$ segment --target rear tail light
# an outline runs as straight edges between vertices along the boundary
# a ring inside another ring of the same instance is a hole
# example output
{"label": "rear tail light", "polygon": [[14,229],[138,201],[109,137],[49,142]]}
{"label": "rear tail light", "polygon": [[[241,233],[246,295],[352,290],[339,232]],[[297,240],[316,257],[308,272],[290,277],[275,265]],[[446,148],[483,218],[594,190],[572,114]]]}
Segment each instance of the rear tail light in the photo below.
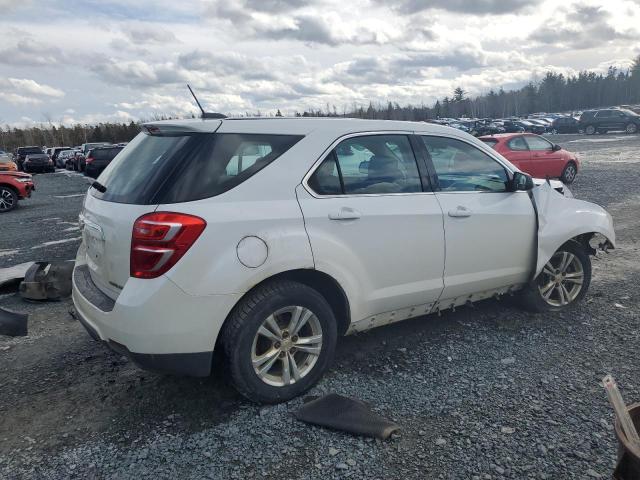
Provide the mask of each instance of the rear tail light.
{"label": "rear tail light", "polygon": [[149,279],[157,277],[165,273],[175,265],[194,243],[206,227],[206,222],[202,218],[185,214],[165,212],[156,212],[144,215],[136,220],[133,227],[130,262],[130,273],[132,277]]}

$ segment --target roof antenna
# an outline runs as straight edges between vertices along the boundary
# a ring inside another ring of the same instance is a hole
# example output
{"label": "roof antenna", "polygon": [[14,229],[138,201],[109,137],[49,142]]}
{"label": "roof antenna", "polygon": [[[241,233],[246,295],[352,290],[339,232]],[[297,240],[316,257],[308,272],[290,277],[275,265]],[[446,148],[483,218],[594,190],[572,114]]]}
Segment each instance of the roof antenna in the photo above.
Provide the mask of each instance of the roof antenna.
{"label": "roof antenna", "polygon": [[201,118],[204,119],[220,119],[227,118],[226,115],[219,113],[209,112],[205,112],[205,111],[201,105],[195,94],[189,84],[187,84],[187,86],[201,112]]}

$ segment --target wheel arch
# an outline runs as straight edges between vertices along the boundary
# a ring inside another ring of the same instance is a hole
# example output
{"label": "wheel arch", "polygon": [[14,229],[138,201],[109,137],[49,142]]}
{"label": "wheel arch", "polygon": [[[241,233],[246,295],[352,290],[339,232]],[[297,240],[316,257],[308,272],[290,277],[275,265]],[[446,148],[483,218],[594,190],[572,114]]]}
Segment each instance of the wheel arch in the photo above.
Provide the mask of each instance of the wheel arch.
{"label": "wheel arch", "polygon": [[[262,280],[251,288],[240,297],[225,319],[220,330],[221,331],[235,310],[243,301],[248,296],[254,291],[267,283],[282,280],[294,281],[305,285],[319,292],[329,304],[333,312],[337,322],[338,335],[342,336],[346,333],[351,321],[351,312],[348,298],[342,286],[331,276],[325,273],[315,269],[294,269],[277,273]],[[215,350],[219,350],[218,345],[221,339],[222,335],[218,335]]]}
{"label": "wheel arch", "polygon": [[5,187],[13,191],[20,200],[21,196],[21,195],[18,189],[13,185],[9,183],[0,182],[0,187]]}
{"label": "wheel arch", "polygon": [[[570,236],[557,240],[552,244],[545,245],[544,251],[539,250],[536,272],[534,278],[538,276],[546,263],[550,260],[554,253],[564,245],[570,242],[577,243],[582,246],[589,255],[595,256],[598,249],[605,251],[615,248],[615,236],[608,229],[592,227],[578,233],[573,232]],[[593,243],[594,238],[599,240],[595,246]]]}

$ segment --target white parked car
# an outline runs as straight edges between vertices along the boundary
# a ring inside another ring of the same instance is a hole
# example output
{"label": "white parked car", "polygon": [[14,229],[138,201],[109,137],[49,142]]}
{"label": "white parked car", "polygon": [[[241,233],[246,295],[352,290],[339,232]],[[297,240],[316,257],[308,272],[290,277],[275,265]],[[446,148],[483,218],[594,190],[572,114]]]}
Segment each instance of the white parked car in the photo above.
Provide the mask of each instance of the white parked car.
{"label": "white parked car", "polygon": [[315,384],[331,364],[338,336],[517,291],[527,306],[539,311],[563,310],[583,298],[592,276],[589,255],[595,253],[589,242],[595,234],[603,237],[601,247],[613,247],[615,240],[611,216],[599,206],[558,194],[546,181],[539,186],[484,143],[457,129],[422,123],[336,119],[242,119],[166,121],[150,123],[109,165],[87,194],[80,218],[83,238],[77,257],[73,280],[73,298],[79,318],[91,334],[148,369],[206,377],[212,370],[213,349],[220,349],[235,387],[249,399],[273,403],[297,396]]}

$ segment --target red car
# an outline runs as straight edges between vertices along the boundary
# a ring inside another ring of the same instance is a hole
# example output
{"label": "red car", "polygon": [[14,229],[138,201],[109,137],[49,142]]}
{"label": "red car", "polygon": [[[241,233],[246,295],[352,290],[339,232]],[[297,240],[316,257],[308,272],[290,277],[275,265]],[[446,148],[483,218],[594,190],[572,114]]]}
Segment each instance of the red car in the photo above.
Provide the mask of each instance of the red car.
{"label": "red car", "polygon": [[16,207],[19,199],[24,199],[30,197],[35,188],[31,175],[20,172],[0,172],[0,213],[4,213],[9,211]]}
{"label": "red car", "polygon": [[558,145],[550,142],[541,136],[529,133],[508,133],[478,137],[484,142],[489,145],[521,170],[537,178],[558,178],[566,184],[572,183],[575,179],[580,166],[580,162],[575,154],[563,149]]}

